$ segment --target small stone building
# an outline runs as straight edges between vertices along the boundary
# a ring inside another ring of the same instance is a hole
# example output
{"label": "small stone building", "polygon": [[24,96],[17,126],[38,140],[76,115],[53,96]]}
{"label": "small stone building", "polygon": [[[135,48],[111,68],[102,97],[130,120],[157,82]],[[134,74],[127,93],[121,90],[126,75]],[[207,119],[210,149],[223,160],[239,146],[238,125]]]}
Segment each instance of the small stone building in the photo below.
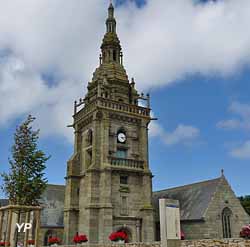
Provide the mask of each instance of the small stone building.
{"label": "small stone building", "polygon": [[49,184],[41,199],[42,206],[44,207],[41,214],[41,220],[40,241],[41,245],[46,246],[48,245],[48,238],[51,236],[56,236],[63,240],[63,236],[64,226],[63,222],[64,212],[64,206],[65,186],[63,185],[53,185]]}
{"label": "small stone building", "polygon": [[[64,228],[63,221],[64,209],[64,205],[65,185],[54,185],[48,184],[46,190],[43,194],[41,200],[41,205],[43,208],[41,215],[40,240],[40,246],[48,246],[48,238],[51,236],[55,237],[56,236],[63,240],[63,234]],[[2,236],[0,236],[0,240],[4,240],[6,236],[7,228],[7,222],[8,214],[5,214],[5,216],[3,219],[3,223]],[[10,202],[6,199],[0,199],[0,207],[7,206]],[[19,239],[22,243],[24,235],[19,233]],[[21,223],[25,223],[25,217],[21,217]],[[34,226],[33,229],[34,232]]]}
{"label": "small stone building", "polygon": [[159,198],[165,198],[174,199],[179,201],[180,205],[181,223],[181,227],[186,239],[210,239],[215,238],[219,239],[224,238],[239,237],[239,233],[242,226],[250,222],[250,216],[245,211],[237,197],[235,195],[224,175],[222,173],[222,176],[216,179],[201,182],[164,190],[153,192],[153,203],[156,210],[156,218],[155,216],[156,224],[156,240],[160,240],[159,205]]}

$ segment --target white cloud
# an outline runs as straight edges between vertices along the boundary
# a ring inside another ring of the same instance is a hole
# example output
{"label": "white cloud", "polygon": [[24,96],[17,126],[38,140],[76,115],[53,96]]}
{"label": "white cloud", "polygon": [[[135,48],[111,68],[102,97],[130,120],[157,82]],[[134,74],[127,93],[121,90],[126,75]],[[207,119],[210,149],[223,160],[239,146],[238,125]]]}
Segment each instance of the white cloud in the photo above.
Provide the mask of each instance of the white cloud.
{"label": "white cloud", "polygon": [[73,109],[73,101],[76,95],[78,95],[79,86],[75,83],[69,80],[65,81],[60,81],[59,85],[50,87],[42,80],[41,76],[33,71],[21,60],[13,56],[10,56],[0,63],[0,93],[1,97],[0,112],[0,125],[4,123],[29,112],[37,117],[36,126],[37,127],[41,128],[41,136],[47,136],[53,134],[61,135],[65,137],[70,141],[72,141],[72,131],[66,128],[66,125],[70,123]]}
{"label": "white cloud", "polygon": [[200,134],[200,130],[196,127],[179,124],[174,131],[170,132],[167,131],[162,128],[159,124],[155,122],[151,122],[149,129],[149,133],[151,137],[156,137],[161,138],[164,143],[168,146],[171,146],[179,144],[189,144],[196,140],[197,140]]}
{"label": "white cloud", "polygon": [[[235,115],[235,117],[228,120],[223,120],[217,123],[217,127],[220,128],[228,130],[243,130],[249,132],[250,128],[250,104],[242,103],[235,101],[234,103],[233,101],[229,108],[229,112],[233,115]],[[241,159],[249,159],[250,157],[250,140],[246,140],[242,145],[231,148],[230,155],[233,157]]]}
{"label": "white cloud", "polygon": [[[20,116],[31,112],[38,117],[39,123],[44,135],[53,133],[71,138],[73,133],[64,126],[71,121],[73,99],[83,96],[88,81],[98,62],[99,47],[105,29],[104,22],[106,17],[107,1],[91,0],[77,0],[73,1],[61,0],[22,0],[14,0],[1,2],[0,16],[0,126],[4,125]],[[192,0],[148,0],[146,5],[142,8],[138,8],[131,2],[117,9],[116,13],[118,25],[118,31],[124,51],[124,60],[129,76],[136,78],[137,85],[141,90],[170,84],[188,74],[197,73],[208,75],[215,73],[222,75],[229,75],[245,64],[249,64],[250,58],[250,32],[249,28],[250,14],[250,0],[236,0],[220,1],[215,4],[195,5]],[[180,125],[173,133],[169,134],[167,143],[178,143],[180,139],[195,136],[195,130]],[[49,85],[44,79],[43,74],[52,74],[55,78],[54,85]],[[1,56],[2,50],[8,50],[9,54]]]}
{"label": "white cloud", "polygon": [[165,143],[168,145],[172,145],[177,144],[183,142],[183,143],[187,143],[195,139],[199,136],[200,132],[197,128],[192,126],[188,126],[180,124],[177,127],[172,133],[166,133],[165,139]]}
{"label": "white cloud", "polygon": [[239,147],[236,148],[231,151],[231,155],[236,158],[243,159],[250,159],[250,140],[248,141],[247,141]]}
{"label": "white cloud", "polygon": [[227,120],[223,120],[218,122],[217,125],[218,128],[227,129],[237,129],[241,127],[241,121],[234,119],[231,119]]}
{"label": "white cloud", "polygon": [[149,126],[149,135],[152,137],[157,137],[161,136],[164,132],[164,130],[159,123],[155,122],[156,121],[151,121],[151,122]]}
{"label": "white cloud", "polygon": [[235,101],[230,105],[229,110],[231,113],[237,116],[237,119],[236,117],[228,120],[223,120],[217,123],[217,127],[219,128],[231,130],[232,129],[242,129],[249,130],[250,128],[250,104],[245,104],[238,102]]}

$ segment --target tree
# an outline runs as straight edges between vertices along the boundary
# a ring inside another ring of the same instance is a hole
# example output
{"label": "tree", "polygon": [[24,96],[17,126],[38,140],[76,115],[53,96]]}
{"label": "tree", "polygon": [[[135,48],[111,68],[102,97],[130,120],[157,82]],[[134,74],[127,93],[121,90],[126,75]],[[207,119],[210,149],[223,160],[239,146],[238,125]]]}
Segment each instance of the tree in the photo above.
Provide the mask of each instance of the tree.
{"label": "tree", "polygon": [[250,195],[246,195],[248,196],[243,196],[239,197],[239,199],[242,205],[248,214],[250,215]]}
{"label": "tree", "polygon": [[3,180],[3,184],[1,188],[9,199],[11,204],[24,205],[30,205],[34,206],[39,205],[39,200],[42,194],[46,188],[47,180],[44,176],[44,171],[46,167],[45,163],[51,157],[47,157],[44,152],[38,149],[37,143],[39,136],[39,130],[33,130],[31,125],[35,119],[30,114],[25,121],[18,127],[16,129],[14,136],[14,144],[11,151],[12,153],[12,159],[9,159],[10,169],[9,173],[1,173]]}

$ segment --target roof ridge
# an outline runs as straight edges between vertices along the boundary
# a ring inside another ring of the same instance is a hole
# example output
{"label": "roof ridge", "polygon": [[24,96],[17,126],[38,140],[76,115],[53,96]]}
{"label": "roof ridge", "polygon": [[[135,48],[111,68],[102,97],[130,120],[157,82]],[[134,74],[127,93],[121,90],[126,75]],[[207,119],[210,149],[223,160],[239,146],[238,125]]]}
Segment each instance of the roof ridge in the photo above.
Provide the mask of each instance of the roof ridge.
{"label": "roof ridge", "polygon": [[47,188],[48,186],[61,187],[65,187],[65,185],[55,184],[47,184]]}
{"label": "roof ridge", "polygon": [[218,177],[218,178],[207,180],[193,183],[179,186],[174,187],[170,188],[157,191],[152,192],[155,193],[167,191],[172,190],[182,189],[186,187],[190,187],[190,186],[202,184],[218,180],[219,182],[221,178],[222,177]]}
{"label": "roof ridge", "polygon": [[[210,196],[210,199],[207,207],[203,213],[203,216],[204,218],[207,213],[211,203],[212,203],[212,202],[218,191],[219,187],[220,186],[217,186],[214,191]],[[225,177],[223,173],[222,171],[222,175],[219,180],[220,184],[223,178],[224,181]]]}

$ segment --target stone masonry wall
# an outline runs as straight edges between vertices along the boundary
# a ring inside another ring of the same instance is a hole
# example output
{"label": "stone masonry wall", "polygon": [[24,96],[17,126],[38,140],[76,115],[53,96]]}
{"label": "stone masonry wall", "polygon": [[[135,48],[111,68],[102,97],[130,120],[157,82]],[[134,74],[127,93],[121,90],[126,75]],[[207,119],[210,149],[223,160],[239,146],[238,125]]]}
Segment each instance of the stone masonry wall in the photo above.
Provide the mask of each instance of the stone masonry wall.
{"label": "stone masonry wall", "polygon": [[[180,241],[180,247],[250,247],[250,240],[238,239],[224,239],[218,240],[214,239],[206,240],[208,239],[204,240],[190,240]],[[82,244],[83,247],[161,247],[161,243],[159,242],[155,242],[153,243],[139,243],[119,244],[113,244],[107,245],[109,244],[104,245],[100,244]],[[63,247],[71,247],[76,245],[69,245],[67,246],[60,246]]]}
{"label": "stone masonry wall", "polygon": [[213,239],[209,239],[211,240],[199,240],[181,241],[181,247],[250,247],[250,240],[238,239],[223,239],[219,240]]}

